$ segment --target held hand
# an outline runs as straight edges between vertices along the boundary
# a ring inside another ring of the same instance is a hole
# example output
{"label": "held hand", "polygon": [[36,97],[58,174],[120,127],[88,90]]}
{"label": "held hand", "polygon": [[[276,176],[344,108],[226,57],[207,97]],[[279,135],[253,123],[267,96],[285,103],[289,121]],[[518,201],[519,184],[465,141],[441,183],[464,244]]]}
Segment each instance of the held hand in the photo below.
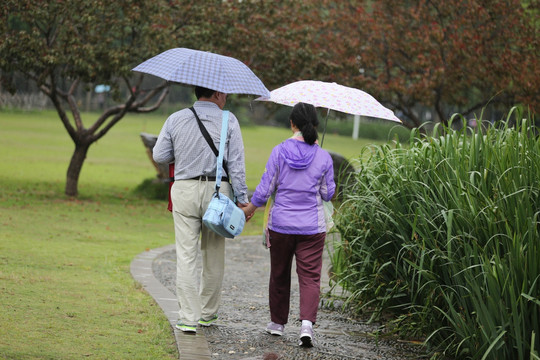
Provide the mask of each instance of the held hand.
{"label": "held hand", "polygon": [[250,203],[239,203],[238,205],[243,211],[245,215],[246,221],[247,222],[253,217],[254,211],[256,208]]}

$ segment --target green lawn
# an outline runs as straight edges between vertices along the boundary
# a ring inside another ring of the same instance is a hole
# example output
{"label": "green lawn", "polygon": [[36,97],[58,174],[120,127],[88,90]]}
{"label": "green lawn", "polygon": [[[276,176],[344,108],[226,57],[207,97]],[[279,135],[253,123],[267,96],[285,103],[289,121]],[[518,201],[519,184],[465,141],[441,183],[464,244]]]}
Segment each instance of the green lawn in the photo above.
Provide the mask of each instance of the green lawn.
{"label": "green lawn", "polygon": [[[172,221],[164,201],[143,199],[133,194],[132,190],[146,179],[155,177],[155,171],[148,158],[139,136],[141,132],[158,134],[165,117],[153,115],[131,115],[124,119],[90,150],[81,174],[78,199],[69,199],[63,195],[65,176],[73,145],[55,112],[5,112],[0,112],[0,310],[0,359],[72,359],[77,358],[100,359],[172,359],[177,357],[172,330],[160,309],[130,276],[129,265],[134,257],[145,250],[174,243]],[[252,190],[257,185],[272,147],[290,135],[289,130],[263,127],[244,127],[243,134],[245,142],[248,185]],[[326,135],[324,147],[350,158],[358,154],[367,143],[333,135]],[[255,216],[243,234],[252,235],[260,233],[260,222]],[[93,120],[96,115],[84,114]]]}

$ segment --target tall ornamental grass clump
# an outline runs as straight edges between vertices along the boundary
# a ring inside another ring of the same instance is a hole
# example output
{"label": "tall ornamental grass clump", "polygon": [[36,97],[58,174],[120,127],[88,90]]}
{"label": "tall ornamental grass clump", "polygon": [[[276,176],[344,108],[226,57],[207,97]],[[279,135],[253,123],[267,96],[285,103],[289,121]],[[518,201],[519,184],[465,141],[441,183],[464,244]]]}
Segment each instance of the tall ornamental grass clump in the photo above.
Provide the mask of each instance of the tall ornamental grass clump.
{"label": "tall ornamental grass clump", "polygon": [[396,329],[404,335],[422,337],[435,354],[472,359],[539,359],[540,345],[540,142],[532,120],[523,119],[517,109],[513,109],[505,121],[482,132],[444,130],[444,135],[420,140],[413,135],[407,147],[386,145],[373,147],[371,156],[360,164],[359,171],[345,192],[344,200],[335,219],[341,238],[332,255],[333,270],[339,283],[346,291],[348,304],[359,311],[368,310],[374,317],[387,312],[394,312]]}

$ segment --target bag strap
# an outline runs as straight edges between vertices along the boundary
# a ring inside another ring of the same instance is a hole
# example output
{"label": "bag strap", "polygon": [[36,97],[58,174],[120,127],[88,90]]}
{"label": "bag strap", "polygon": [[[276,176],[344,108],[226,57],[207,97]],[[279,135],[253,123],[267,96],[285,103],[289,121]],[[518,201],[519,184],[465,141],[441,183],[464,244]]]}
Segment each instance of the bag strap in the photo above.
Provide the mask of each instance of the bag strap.
{"label": "bag strap", "polygon": [[219,192],[221,181],[221,175],[222,171],[223,157],[225,149],[225,145],[228,127],[229,111],[226,110],[222,112],[222,123],[220,139],[220,144],[218,156],[217,160],[216,179],[216,193],[220,193]]}
{"label": "bag strap", "polygon": [[[193,113],[198,123],[198,125],[203,136],[216,156],[216,158],[219,154],[218,151],[207,130],[198,116],[193,106],[189,108]],[[227,165],[223,159],[222,164],[223,162],[223,168],[227,174],[228,176],[228,170]],[[216,177],[217,179],[217,174]]]}

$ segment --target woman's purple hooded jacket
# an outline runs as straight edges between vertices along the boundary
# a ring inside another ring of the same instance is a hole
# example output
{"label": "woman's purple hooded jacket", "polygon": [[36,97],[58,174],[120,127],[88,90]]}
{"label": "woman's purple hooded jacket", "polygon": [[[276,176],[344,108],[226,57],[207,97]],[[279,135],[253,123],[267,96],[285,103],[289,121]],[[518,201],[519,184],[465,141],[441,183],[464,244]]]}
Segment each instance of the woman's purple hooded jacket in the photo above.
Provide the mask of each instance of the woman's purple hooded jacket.
{"label": "woman's purple hooded jacket", "polygon": [[260,183],[253,194],[251,201],[257,207],[263,206],[274,192],[275,194],[274,205],[268,218],[268,228],[278,233],[309,235],[326,232],[326,226],[323,201],[330,201],[334,194],[335,188],[332,159],[328,152],[320,148],[317,144],[311,145],[294,138],[290,138],[275,147],[270,156]]}

